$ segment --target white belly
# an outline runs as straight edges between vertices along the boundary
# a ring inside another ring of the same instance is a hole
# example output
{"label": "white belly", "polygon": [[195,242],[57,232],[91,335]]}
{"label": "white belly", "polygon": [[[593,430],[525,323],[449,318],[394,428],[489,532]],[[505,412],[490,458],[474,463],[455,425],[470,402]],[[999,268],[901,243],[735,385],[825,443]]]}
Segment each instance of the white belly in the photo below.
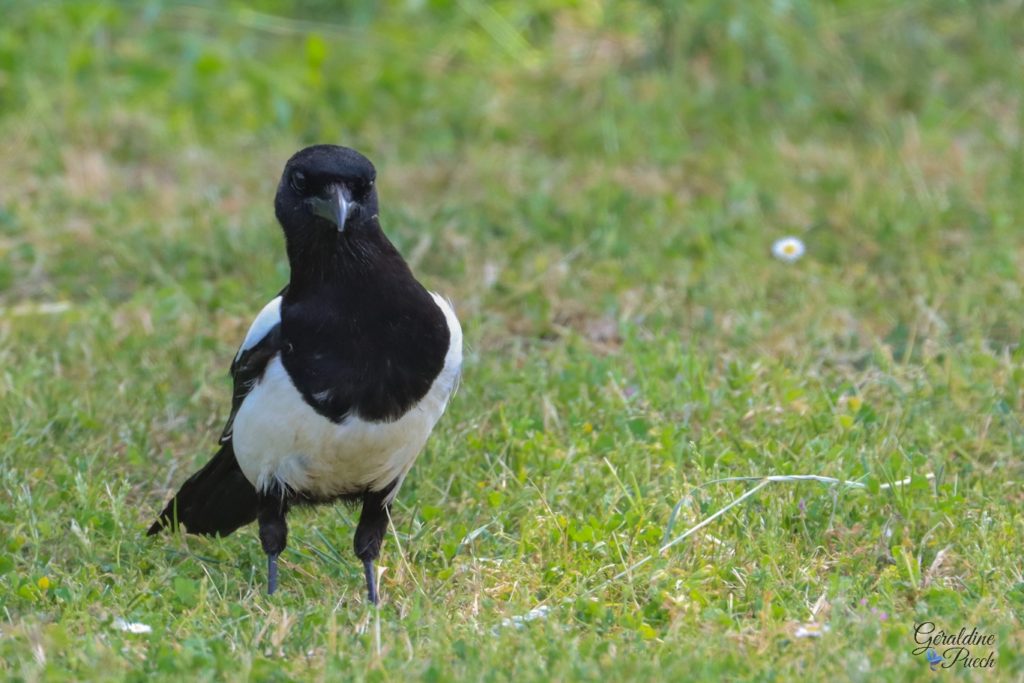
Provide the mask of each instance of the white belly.
{"label": "white belly", "polygon": [[389,495],[392,499],[444,410],[458,379],[462,358],[462,338],[459,324],[447,302],[433,295],[449,321],[450,345],[443,368],[426,395],[405,414],[394,422],[368,422],[352,414],[337,424],[322,416],[306,403],[286,372],[279,354],[270,360],[262,377],[240,405],[233,427],[233,446],[242,472],[259,491],[265,491],[276,482],[317,497],[327,497],[366,490],[380,490],[397,479],[398,483]]}

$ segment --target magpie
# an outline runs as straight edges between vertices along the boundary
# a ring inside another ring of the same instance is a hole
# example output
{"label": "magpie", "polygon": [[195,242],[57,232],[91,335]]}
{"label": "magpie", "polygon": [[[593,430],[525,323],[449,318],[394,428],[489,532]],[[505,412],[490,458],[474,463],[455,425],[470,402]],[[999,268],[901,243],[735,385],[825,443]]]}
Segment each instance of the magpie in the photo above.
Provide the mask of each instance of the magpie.
{"label": "magpie", "polygon": [[290,272],[289,282],[257,315],[231,364],[233,391],[231,411],[212,460],[187,480],[148,530],[148,536],[181,525],[188,533],[225,536],[256,520],[268,567],[268,594],[277,590],[277,560],[287,543],[286,514],[292,506],[345,502],[362,506],[354,538],[355,555],[363,562],[369,602],[379,603],[374,567],[387,528],[391,503],[457,386],[462,366],[462,328],[449,301],[425,289],[383,232],[379,220],[374,165],[356,150],[332,145],[316,145],[298,151],[287,163],[276,192],[275,213],[284,233]]}

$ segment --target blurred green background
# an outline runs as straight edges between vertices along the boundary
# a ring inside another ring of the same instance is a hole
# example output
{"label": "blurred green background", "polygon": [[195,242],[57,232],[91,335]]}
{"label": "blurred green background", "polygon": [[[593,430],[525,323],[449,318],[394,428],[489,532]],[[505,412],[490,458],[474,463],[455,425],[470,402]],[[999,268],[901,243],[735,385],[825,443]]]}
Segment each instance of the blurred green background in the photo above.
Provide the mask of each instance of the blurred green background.
{"label": "blurred green background", "polygon": [[[210,679],[790,679],[801,676],[900,681],[926,670],[913,639],[913,623],[930,619],[950,632],[974,626],[997,635],[997,675],[1012,680],[1024,671],[1022,550],[1024,195],[1024,9],[1018,1],[652,2],[393,2],[120,3],[0,1],[0,525],[0,674],[18,680],[197,676]],[[141,533],[170,491],[209,456],[228,408],[227,366],[254,313],[288,278],[271,199],[284,162],[297,148],[316,141],[355,146],[378,166],[382,224],[425,284],[453,298],[467,334],[464,384],[403,490],[383,556],[385,608],[375,617],[361,602],[359,569],[350,557],[351,514],[342,508],[296,514],[279,596],[261,595],[262,553],[250,530],[224,540],[142,538]],[[745,489],[720,477],[811,473],[864,483],[866,489],[776,483],[672,550],[657,556],[658,545],[726,505]],[[788,234],[802,238],[808,254],[790,265],[771,258],[771,243]],[[153,635],[124,634],[113,625],[118,616],[153,626]],[[519,628],[505,622],[540,606],[551,611]],[[607,581],[651,554],[644,568]],[[796,637],[810,623],[821,636]]]}

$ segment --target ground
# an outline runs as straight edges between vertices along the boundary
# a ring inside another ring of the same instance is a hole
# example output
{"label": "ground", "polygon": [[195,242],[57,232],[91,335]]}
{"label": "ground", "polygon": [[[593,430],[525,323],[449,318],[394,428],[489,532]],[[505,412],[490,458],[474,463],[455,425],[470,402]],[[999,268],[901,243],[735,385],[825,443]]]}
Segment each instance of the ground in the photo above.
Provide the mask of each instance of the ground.
{"label": "ground", "polygon": [[[6,4],[0,37],[0,674],[12,680],[739,680],[903,680],[932,674],[915,638],[915,624],[993,635],[994,644],[969,648],[993,667],[954,670],[980,680],[1024,679],[1023,293],[1024,277],[1024,13],[1019,2],[620,2],[485,2],[331,3],[131,4],[92,1]],[[454,301],[468,340],[463,384],[402,491],[382,558],[382,609],[369,608],[351,545],[355,514],[341,506],[294,513],[277,595],[264,595],[264,558],[253,528],[219,540],[143,534],[171,491],[211,455],[229,407],[228,365],[252,317],[288,278],[271,199],[285,159],[302,144],[333,141],[361,149],[378,165],[382,224],[426,284]],[[721,478],[814,475],[855,484],[787,478],[769,483],[693,531],[758,483]],[[771,256],[774,241],[798,236],[807,252],[792,263]]]}

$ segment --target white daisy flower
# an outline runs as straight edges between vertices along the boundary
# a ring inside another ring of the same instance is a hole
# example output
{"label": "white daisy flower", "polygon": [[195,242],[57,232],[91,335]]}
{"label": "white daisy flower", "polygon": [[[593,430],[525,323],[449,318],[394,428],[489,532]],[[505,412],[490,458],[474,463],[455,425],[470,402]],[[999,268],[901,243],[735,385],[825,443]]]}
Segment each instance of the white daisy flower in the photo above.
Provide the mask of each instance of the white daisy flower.
{"label": "white daisy flower", "polygon": [[799,625],[794,634],[796,638],[818,638],[829,632],[830,628],[828,624],[819,624],[814,622]]}
{"label": "white daisy flower", "polygon": [[803,256],[806,250],[804,244],[799,238],[790,236],[776,240],[772,246],[772,253],[775,258],[790,263],[794,262]]}
{"label": "white daisy flower", "polygon": [[152,632],[152,627],[146,624],[137,622],[130,622],[120,617],[114,618],[113,625],[115,629],[134,634],[146,634]]}

